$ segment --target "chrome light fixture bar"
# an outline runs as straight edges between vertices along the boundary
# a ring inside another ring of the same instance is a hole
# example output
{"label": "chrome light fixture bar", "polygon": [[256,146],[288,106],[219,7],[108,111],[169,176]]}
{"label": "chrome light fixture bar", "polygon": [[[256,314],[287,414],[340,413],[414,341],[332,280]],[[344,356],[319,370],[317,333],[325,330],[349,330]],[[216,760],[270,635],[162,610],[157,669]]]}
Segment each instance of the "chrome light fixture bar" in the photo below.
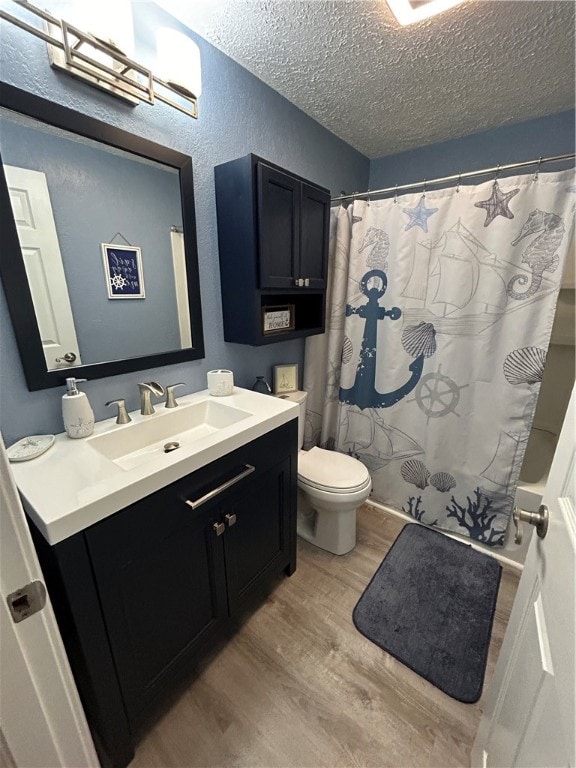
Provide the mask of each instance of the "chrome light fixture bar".
{"label": "chrome light fixture bar", "polygon": [[[90,84],[131,104],[146,103],[152,105],[158,100],[193,118],[198,119],[198,101],[193,93],[179,84],[163,80],[141,64],[128,58],[112,43],[101,40],[33,5],[27,0],[11,0],[46,24],[47,31],[32,25],[0,8],[0,18],[48,43],[49,57],[52,66]],[[169,94],[174,94],[178,99],[171,98]]]}

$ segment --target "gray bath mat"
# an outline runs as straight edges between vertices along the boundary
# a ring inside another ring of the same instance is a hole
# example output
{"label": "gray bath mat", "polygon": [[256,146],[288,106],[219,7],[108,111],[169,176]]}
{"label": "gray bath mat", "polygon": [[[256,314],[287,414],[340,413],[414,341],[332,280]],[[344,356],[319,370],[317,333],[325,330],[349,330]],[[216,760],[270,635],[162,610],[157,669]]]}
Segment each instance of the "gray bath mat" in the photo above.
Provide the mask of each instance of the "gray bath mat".
{"label": "gray bath mat", "polygon": [[353,620],[358,630],[374,643],[453,698],[466,703],[476,702],[481,694],[501,572],[501,567],[496,560],[429,528],[409,523],[402,530],[382,562],[354,609]]}

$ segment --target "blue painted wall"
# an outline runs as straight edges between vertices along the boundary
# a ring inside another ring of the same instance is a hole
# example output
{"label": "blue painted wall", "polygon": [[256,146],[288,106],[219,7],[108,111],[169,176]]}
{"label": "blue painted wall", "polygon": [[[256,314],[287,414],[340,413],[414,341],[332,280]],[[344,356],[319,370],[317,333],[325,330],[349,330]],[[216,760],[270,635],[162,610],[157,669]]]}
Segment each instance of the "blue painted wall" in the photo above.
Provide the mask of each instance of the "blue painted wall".
{"label": "blue painted wall", "polygon": [[[206,354],[204,360],[97,380],[84,384],[98,420],[111,417],[103,403],[117,397],[126,397],[129,410],[138,407],[137,382],[152,378],[164,384],[185,381],[185,393],[206,388],[206,370],[220,367],[233,369],[237,385],[251,387],[256,375],[270,376],[272,364],[303,362],[304,341],[281,342],[257,349],[223,342],[214,188],[214,165],[252,152],[328,188],[336,195],[343,189],[366,189],[369,175],[369,160],[345,144],[225,55],[178,24],[173,18],[149,3],[134,3],[137,49],[135,57],[153,67],[154,61],[152,29],[163,24],[182,30],[197,41],[202,52],[203,92],[200,101],[200,118],[197,122],[163,105],[131,107],[49,68],[45,44],[5,23],[0,23],[0,69],[4,81],[190,155],[193,159],[199,259]],[[62,432],[60,392],[54,389],[31,393],[27,390],[3,292],[0,296],[0,422],[6,445],[27,434]]]}
{"label": "blue painted wall", "polygon": [[[369,189],[387,188],[396,184],[416,183],[426,179],[439,178],[459,173],[534,159],[543,156],[554,156],[574,152],[575,146],[575,111],[571,110],[536,119],[418,148],[410,151],[371,160]],[[556,163],[543,166],[544,171],[559,170],[570,165]],[[468,183],[477,183],[487,180],[479,177]]]}
{"label": "blue painted wall", "polygon": [[[161,352],[181,348],[170,234],[171,226],[182,226],[179,179],[177,172],[103,147],[43,130],[41,125],[31,126],[0,117],[0,147],[3,163],[45,173],[82,361],[86,364]],[[143,299],[109,299],[101,249],[101,243],[140,246],[145,295]]]}

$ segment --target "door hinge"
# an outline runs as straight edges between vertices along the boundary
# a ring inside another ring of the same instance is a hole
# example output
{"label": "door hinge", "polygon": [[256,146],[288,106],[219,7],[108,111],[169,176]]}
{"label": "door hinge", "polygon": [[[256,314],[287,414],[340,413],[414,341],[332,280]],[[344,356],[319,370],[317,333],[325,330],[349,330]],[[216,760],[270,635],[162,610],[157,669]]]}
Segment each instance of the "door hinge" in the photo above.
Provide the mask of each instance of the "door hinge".
{"label": "door hinge", "polygon": [[7,603],[14,622],[18,623],[32,615],[43,609],[46,603],[46,589],[42,581],[36,580],[15,591],[7,596]]}

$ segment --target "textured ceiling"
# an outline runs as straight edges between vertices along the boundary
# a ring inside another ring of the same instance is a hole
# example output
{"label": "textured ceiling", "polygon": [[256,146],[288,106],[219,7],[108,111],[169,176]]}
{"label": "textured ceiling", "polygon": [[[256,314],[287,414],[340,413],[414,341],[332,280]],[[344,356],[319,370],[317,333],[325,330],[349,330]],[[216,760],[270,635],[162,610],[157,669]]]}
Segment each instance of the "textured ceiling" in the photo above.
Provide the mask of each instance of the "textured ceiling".
{"label": "textured ceiling", "polygon": [[574,39],[575,5],[573,0],[470,0],[440,16],[409,27],[399,27],[383,0],[194,0],[158,0],[163,7],[339,137],[369,157],[377,157],[574,107]]}

